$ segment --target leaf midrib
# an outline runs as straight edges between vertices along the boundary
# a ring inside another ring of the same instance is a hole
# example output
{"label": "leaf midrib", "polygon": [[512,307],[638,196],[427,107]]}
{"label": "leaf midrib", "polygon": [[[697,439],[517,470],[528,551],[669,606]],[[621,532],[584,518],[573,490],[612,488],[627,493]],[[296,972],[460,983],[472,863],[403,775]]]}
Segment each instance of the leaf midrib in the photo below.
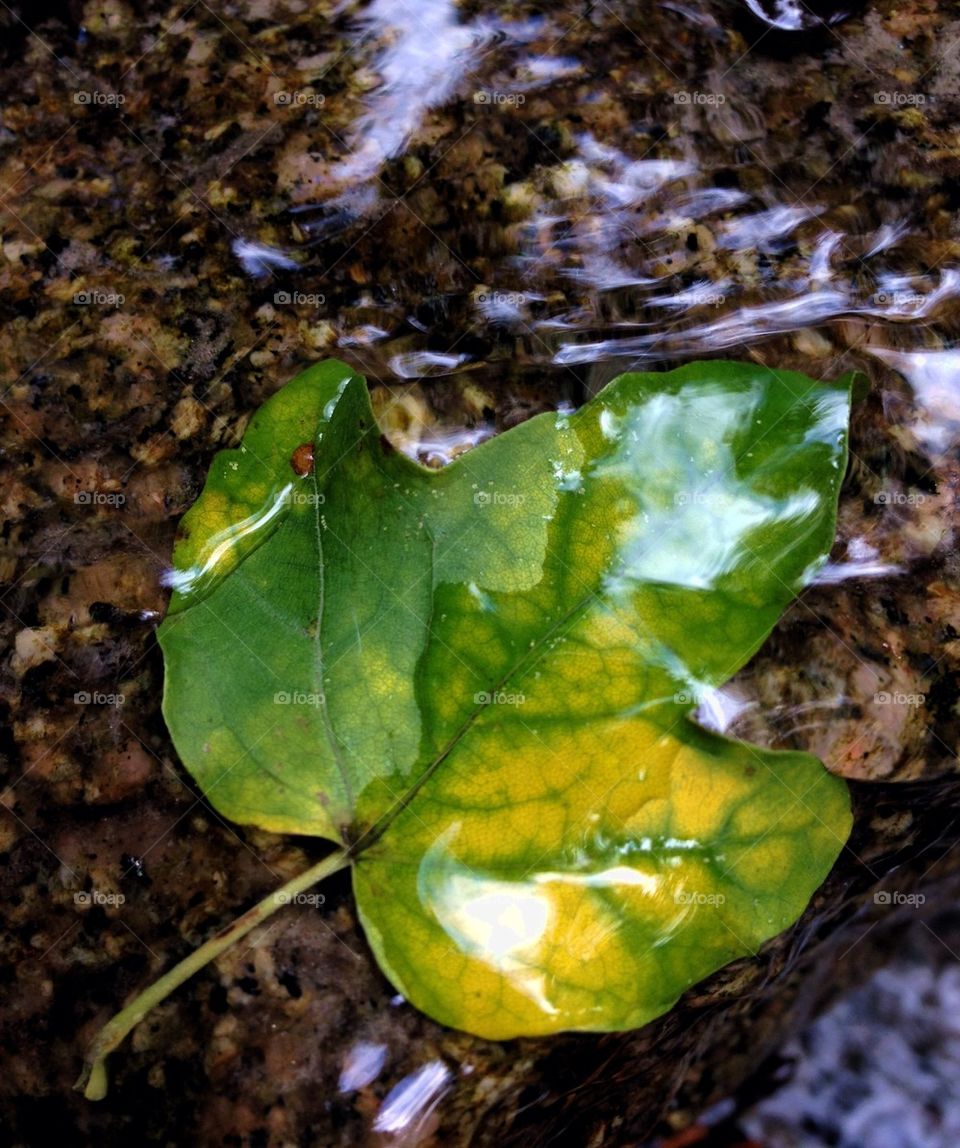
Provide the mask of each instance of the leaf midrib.
{"label": "leaf midrib", "polygon": [[[437,755],[411,784],[406,792],[365,830],[349,849],[353,857],[359,856],[382,838],[396,819],[412,802],[417,794],[439,769],[488,707],[477,704]],[[541,652],[542,646],[559,630],[564,627],[589,606],[592,600],[605,602],[596,591],[589,591],[579,600],[531,645],[524,652],[518,662],[488,688],[494,692],[503,688],[509,680],[521,671],[528,662]],[[435,554],[437,542],[428,517],[424,516],[424,527],[431,541],[431,555]],[[427,651],[432,633],[432,625],[428,625]],[[431,598],[430,623],[433,619],[433,591]],[[436,581],[432,580],[432,591],[436,590]]]}
{"label": "leaf midrib", "polygon": [[329,709],[324,670],[325,663],[322,636],[322,623],[326,591],[326,572],[323,551],[320,492],[315,468],[310,477],[315,495],[314,508],[314,522],[318,569],[317,622],[313,636],[314,656],[314,671],[318,679],[322,701],[321,708],[325,732],[333,760],[340,778],[347,809],[353,810],[354,806],[353,788],[340,743],[336,735]]}

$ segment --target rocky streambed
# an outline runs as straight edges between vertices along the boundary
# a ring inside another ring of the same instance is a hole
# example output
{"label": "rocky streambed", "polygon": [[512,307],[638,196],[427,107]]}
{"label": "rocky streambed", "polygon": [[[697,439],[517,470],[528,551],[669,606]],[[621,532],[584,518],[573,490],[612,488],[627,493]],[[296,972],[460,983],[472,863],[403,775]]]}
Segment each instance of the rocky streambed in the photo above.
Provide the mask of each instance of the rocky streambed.
{"label": "rocky streambed", "polygon": [[[0,1107],[12,1143],[302,1145],[636,1143],[687,1125],[703,1107],[734,1092],[823,999],[882,959],[905,921],[948,937],[940,914],[957,896],[959,573],[956,543],[960,432],[957,211],[960,13],[946,5],[876,3],[798,33],[769,26],[740,4],[309,3],[125,4],[109,0],[6,9],[0,17],[0,312],[3,544],[0,560],[4,935]],[[637,1033],[495,1044],[437,1027],[400,1001],[369,956],[344,879],[330,882],[322,907],[292,906],[158,1009],[114,1059],[112,1092],[97,1106],[71,1091],[85,1043],[125,998],[318,854],[316,842],[237,829],[206,806],[178,763],[160,714],[162,663],[154,640],[178,520],[197,495],[214,451],[237,443],[252,412],[305,363],[334,353],[368,374],[385,434],[431,466],[537,412],[579,402],[627,365],[662,369],[705,355],[747,358],[829,378],[856,367],[870,383],[852,418],[851,456],[833,559],[745,671],[701,709],[702,722],[765,745],[809,749],[853,783],[857,824],[848,849],[796,928],[692,990],[670,1014]]]}

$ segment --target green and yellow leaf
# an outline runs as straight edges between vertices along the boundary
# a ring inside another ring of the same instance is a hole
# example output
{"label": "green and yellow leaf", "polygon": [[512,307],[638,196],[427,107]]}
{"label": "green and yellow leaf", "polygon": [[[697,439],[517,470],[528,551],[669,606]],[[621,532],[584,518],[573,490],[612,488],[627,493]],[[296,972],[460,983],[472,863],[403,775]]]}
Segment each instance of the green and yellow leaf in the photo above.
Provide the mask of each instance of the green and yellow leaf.
{"label": "green and yellow leaf", "polygon": [[314,834],[353,846],[354,890],[367,937],[385,973],[414,1004],[444,1023],[490,1037],[637,1027],[670,1008],[684,989],[737,956],[748,954],[797,919],[835,859],[851,827],[847,788],[810,755],[756,749],[701,729],[690,718],[699,698],[743,667],[829,552],[845,462],[851,379],[830,385],[750,364],[696,363],[665,374],[624,374],[574,415],[543,414],[481,445],[439,472],[423,469],[382,441],[362,378],[330,361],[302,373],[259,410],[238,450],[219,453],[175,553],[174,596],[160,635],[166,661],[165,714],[181,758],[217,810],[236,821],[284,832]]}

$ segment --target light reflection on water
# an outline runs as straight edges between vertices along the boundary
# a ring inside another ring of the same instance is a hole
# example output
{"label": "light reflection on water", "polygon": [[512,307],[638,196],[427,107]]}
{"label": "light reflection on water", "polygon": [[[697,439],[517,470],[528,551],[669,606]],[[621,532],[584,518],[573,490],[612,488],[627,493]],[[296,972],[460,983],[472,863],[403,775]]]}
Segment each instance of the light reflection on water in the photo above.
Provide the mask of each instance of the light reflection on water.
{"label": "light reflection on water", "polygon": [[388,1050],[385,1044],[377,1042],[360,1041],[350,1047],[345,1057],[338,1084],[338,1090],[343,1093],[349,1093],[368,1086],[378,1078],[386,1062]]}
{"label": "light reflection on water", "polygon": [[903,375],[911,384],[917,408],[917,416],[911,427],[924,446],[932,455],[943,456],[960,442],[960,350],[922,351],[909,352],[879,347],[869,347],[870,353]]}
{"label": "light reflection on water", "polygon": [[451,1071],[442,1060],[436,1059],[399,1081],[387,1095],[373,1123],[373,1130],[384,1137],[383,1143],[399,1148],[401,1144],[409,1148],[429,1138],[432,1131],[428,1123],[434,1109],[450,1086]]}
{"label": "light reflection on water", "polygon": [[380,83],[369,96],[366,106],[347,141],[347,155],[330,173],[334,183],[351,186],[373,179],[386,159],[398,155],[421,124],[427,111],[446,102],[454,93],[464,68],[493,36],[494,28],[482,25],[472,26],[461,23],[453,0],[422,0],[413,7],[387,0],[376,0],[362,13],[358,33],[361,38],[372,33],[384,37],[385,45],[378,61]]}

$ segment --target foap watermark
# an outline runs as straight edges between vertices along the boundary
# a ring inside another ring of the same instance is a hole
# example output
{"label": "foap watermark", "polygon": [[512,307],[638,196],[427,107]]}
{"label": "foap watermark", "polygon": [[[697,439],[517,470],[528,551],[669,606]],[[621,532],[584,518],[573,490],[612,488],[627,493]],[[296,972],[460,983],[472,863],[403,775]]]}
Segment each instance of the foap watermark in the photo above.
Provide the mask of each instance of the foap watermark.
{"label": "foap watermark", "polygon": [[922,292],[899,290],[879,290],[870,297],[873,304],[882,306],[905,307],[918,307],[924,303],[926,297]]}
{"label": "foap watermark", "polygon": [[326,499],[325,494],[320,492],[310,493],[294,489],[290,495],[290,501],[292,505],[299,506],[320,506],[325,504]]}
{"label": "foap watermark", "polygon": [[525,496],[521,493],[494,491],[477,491],[473,497],[474,504],[481,507],[498,506],[519,507],[526,501]]}
{"label": "foap watermark", "polygon": [[482,691],[474,694],[474,704],[482,706],[497,705],[511,705],[516,706],[524,704],[526,699],[524,693],[516,693],[499,690],[490,692]]}
{"label": "foap watermark", "polygon": [[684,90],[673,93],[673,103],[680,105],[718,106],[727,103],[727,98],[723,93],[697,91],[689,92]]}
{"label": "foap watermark", "polygon": [[123,305],[126,297],[120,292],[107,292],[95,289],[76,292],[72,300],[75,305],[94,306],[109,306],[118,307]]}
{"label": "foap watermark", "polygon": [[76,505],[92,506],[122,507],[126,501],[126,496],[120,492],[93,490],[81,490],[74,493],[73,499]]}
{"label": "foap watermark", "polygon": [[78,691],[73,694],[73,703],[77,705],[103,705],[115,707],[121,707],[125,701],[125,695],[121,693],[109,693],[98,691]]}
{"label": "foap watermark", "polygon": [[732,497],[729,493],[721,491],[701,491],[692,490],[675,492],[673,500],[676,507],[693,506],[705,506],[720,509],[732,505]]}
{"label": "foap watermark", "polygon": [[899,891],[881,890],[874,893],[873,900],[876,905],[889,906],[903,906],[918,907],[923,905],[927,897],[921,893],[904,893]]}
{"label": "foap watermark", "polygon": [[276,691],[273,700],[275,705],[292,705],[323,706],[325,702],[325,694],[294,690],[292,691]]}
{"label": "foap watermark", "polygon": [[303,89],[284,90],[276,92],[273,97],[274,104],[278,106],[323,106],[325,102],[325,95],[307,88]]}
{"label": "foap watermark", "polygon": [[920,106],[926,104],[927,96],[922,93],[907,92],[896,90],[878,90],[873,93],[873,102],[878,105],[901,107]]}
{"label": "foap watermark", "polygon": [[279,291],[274,294],[273,301],[275,305],[305,305],[319,307],[325,305],[325,296],[322,294],[297,291],[290,292],[284,291]]}
{"label": "foap watermark", "polygon": [[317,907],[325,904],[325,894],[309,892],[291,893],[287,891],[281,890],[274,893],[274,903],[281,905],[308,905]]}
{"label": "foap watermark", "polygon": [[676,692],[673,696],[674,703],[680,705],[691,705],[697,707],[704,703],[707,697],[707,693],[703,693],[690,689],[684,689]]}
{"label": "foap watermark", "polygon": [[922,506],[927,500],[928,496],[922,493],[914,492],[907,493],[900,491],[879,491],[874,495],[873,502],[878,505]]}
{"label": "foap watermark", "polygon": [[79,906],[89,907],[94,906],[122,906],[127,899],[123,893],[106,893],[96,890],[78,892],[74,894],[74,903]]}
{"label": "foap watermark", "polygon": [[682,905],[715,906],[722,906],[726,901],[726,896],[721,893],[708,893],[692,890],[678,890],[674,895],[674,903]]}
{"label": "foap watermark", "polygon": [[525,95],[520,92],[511,92],[486,89],[474,91],[473,102],[480,105],[503,106],[522,106],[526,101]]}
{"label": "foap watermark", "polygon": [[74,90],[72,99],[74,104],[92,106],[122,106],[126,101],[126,96],[122,93],[98,90]]}
{"label": "foap watermark", "polygon": [[479,304],[487,304],[500,307],[518,307],[524,305],[527,301],[527,297],[524,293],[494,292],[481,292],[476,295],[476,299]]}
{"label": "foap watermark", "polygon": [[709,289],[686,291],[682,295],[682,301],[684,305],[695,306],[705,306],[718,307],[723,305],[727,297],[721,292]]}
{"label": "foap watermark", "polygon": [[906,693],[894,691],[895,692],[878,692],[874,694],[874,703],[880,705],[905,705],[913,707],[919,707],[925,705],[926,695],[922,693]]}

